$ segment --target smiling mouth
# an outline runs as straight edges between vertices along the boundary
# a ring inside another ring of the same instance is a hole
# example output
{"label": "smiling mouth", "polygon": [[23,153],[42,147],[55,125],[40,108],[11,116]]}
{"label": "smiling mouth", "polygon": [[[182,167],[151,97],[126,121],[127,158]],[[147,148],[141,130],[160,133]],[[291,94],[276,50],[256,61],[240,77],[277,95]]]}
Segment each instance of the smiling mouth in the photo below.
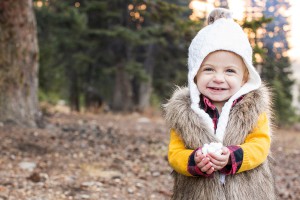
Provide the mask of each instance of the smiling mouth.
{"label": "smiling mouth", "polygon": [[214,90],[222,91],[223,90],[228,90],[224,88],[208,87],[209,89]]}

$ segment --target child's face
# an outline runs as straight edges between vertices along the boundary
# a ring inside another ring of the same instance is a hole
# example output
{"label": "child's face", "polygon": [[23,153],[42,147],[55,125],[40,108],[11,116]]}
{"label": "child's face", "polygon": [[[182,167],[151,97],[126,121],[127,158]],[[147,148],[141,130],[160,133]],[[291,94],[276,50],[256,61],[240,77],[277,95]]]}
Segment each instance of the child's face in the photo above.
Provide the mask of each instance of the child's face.
{"label": "child's face", "polygon": [[222,105],[242,87],[247,80],[245,80],[246,75],[247,71],[246,67],[241,57],[234,53],[227,51],[215,51],[217,52],[210,53],[204,60],[195,78],[196,83],[199,91],[211,100],[213,104],[222,104]]}

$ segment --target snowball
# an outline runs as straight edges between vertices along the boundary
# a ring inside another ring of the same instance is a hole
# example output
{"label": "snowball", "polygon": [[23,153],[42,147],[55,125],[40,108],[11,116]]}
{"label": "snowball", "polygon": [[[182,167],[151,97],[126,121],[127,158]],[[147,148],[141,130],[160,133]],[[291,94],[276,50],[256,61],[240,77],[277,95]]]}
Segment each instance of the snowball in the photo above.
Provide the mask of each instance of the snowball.
{"label": "snowball", "polygon": [[202,148],[202,152],[205,156],[209,153],[215,153],[221,155],[222,151],[222,147],[223,147],[222,143],[219,143],[213,142],[209,144],[204,144]]}

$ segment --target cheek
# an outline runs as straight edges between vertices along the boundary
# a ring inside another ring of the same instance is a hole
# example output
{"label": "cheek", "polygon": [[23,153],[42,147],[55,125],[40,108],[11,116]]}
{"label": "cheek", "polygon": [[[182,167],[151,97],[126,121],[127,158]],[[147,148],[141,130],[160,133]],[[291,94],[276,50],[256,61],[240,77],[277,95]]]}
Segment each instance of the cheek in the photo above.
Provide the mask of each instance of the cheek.
{"label": "cheek", "polygon": [[206,87],[206,83],[202,78],[200,82],[198,79],[196,86],[197,84],[197,87],[200,93],[202,93]]}
{"label": "cheek", "polygon": [[243,78],[237,77],[232,77],[232,78],[228,80],[229,84],[233,87],[235,88],[239,88],[243,86],[244,84]]}
{"label": "cheek", "polygon": [[237,76],[232,76],[228,78],[228,82],[229,80],[232,84],[233,83],[237,85],[241,85],[245,83],[244,82],[243,76],[241,76],[235,75]]}
{"label": "cheek", "polygon": [[208,82],[207,77],[203,76],[199,76],[197,79],[196,83],[197,87],[204,87],[207,83]]}
{"label": "cheek", "polygon": [[202,82],[197,81],[197,83],[196,84],[198,89],[200,89],[202,86]]}

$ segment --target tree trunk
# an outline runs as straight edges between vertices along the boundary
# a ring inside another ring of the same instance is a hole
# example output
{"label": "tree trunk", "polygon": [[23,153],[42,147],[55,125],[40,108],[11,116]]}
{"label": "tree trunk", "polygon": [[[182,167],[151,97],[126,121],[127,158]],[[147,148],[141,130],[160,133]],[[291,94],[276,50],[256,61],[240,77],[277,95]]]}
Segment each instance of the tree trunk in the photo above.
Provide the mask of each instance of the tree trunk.
{"label": "tree trunk", "polygon": [[64,68],[67,79],[68,89],[68,101],[71,111],[74,111],[79,112],[80,110],[80,91],[79,84],[80,86],[79,79],[80,79],[76,68],[74,62],[72,66],[72,64],[65,66],[65,68]]}
{"label": "tree trunk", "polygon": [[[80,110],[80,95],[78,79],[79,79],[78,75],[76,71],[76,69],[69,69],[69,81],[70,79],[69,86],[69,101],[70,107],[72,111],[76,111],[79,112]],[[66,70],[68,70],[67,68]]]}
{"label": "tree trunk", "polygon": [[125,70],[123,66],[118,66],[116,69],[116,74],[113,100],[112,105],[112,109],[116,111],[125,111],[125,112],[134,110],[133,109],[133,96],[131,82],[128,74]]}
{"label": "tree trunk", "polygon": [[[119,59],[118,66],[116,66],[115,78],[115,82],[113,96],[112,109],[115,111],[123,111],[125,112],[132,111],[134,108],[133,94],[132,79],[125,69],[125,64],[132,59],[132,49],[133,47],[131,43],[123,39],[121,40],[116,40],[114,46],[113,50],[117,54],[123,55],[121,56],[123,57]],[[129,1],[120,1],[120,5],[119,5],[122,9],[122,14],[121,23],[123,27],[129,27],[128,19],[129,13],[127,6],[128,6]]]}
{"label": "tree trunk", "polygon": [[83,89],[84,95],[84,100],[85,110],[91,112],[95,113],[99,112],[101,107],[103,103],[103,99],[101,94],[100,93],[96,88],[94,82],[93,74],[95,74],[95,66],[93,65],[89,65],[85,75],[85,82],[86,84]]}
{"label": "tree trunk", "polygon": [[39,118],[39,112],[37,95],[38,81],[37,77],[38,69],[38,49],[36,27],[36,23],[32,5],[32,0],[1,0],[0,3],[0,121],[5,122],[11,122],[23,125],[35,127]]}
{"label": "tree trunk", "polygon": [[141,82],[139,89],[139,95],[138,93],[139,98],[138,105],[138,109],[139,111],[143,111],[148,107],[150,106],[150,99],[152,91],[152,80],[154,64],[154,58],[153,56],[154,52],[155,44],[151,44],[147,47],[146,58],[144,64],[144,68],[147,74],[149,79],[147,81]]}

